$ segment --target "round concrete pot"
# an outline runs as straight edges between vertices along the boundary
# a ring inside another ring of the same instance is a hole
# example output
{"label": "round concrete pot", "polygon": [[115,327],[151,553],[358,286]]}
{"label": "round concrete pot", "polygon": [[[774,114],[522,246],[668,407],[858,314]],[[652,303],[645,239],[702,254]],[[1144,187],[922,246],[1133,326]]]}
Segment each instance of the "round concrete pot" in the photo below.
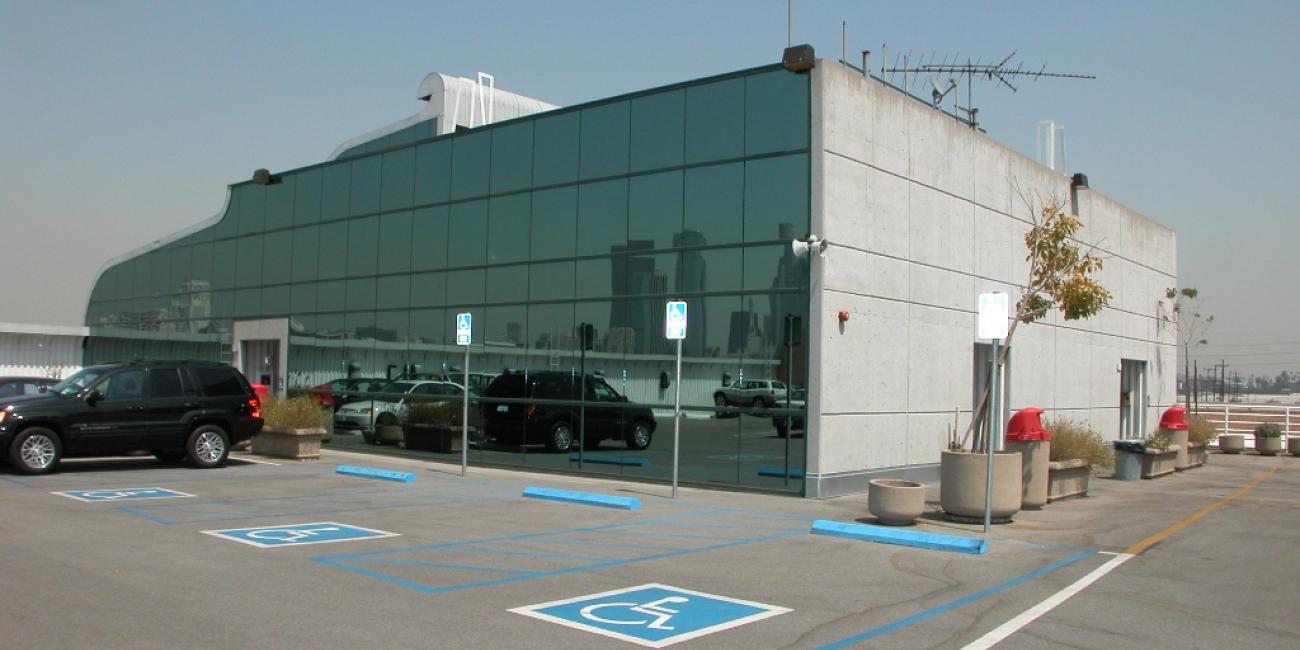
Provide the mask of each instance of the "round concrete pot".
{"label": "round concrete pot", "polygon": [[1287,442],[1288,452],[1293,456],[1300,456],[1300,436],[1292,435],[1287,437]]}
{"label": "round concrete pot", "polygon": [[1173,430],[1161,428],[1161,432],[1169,434],[1172,437],[1174,445],[1178,446],[1178,450],[1175,463],[1175,467],[1177,471],[1182,471],[1191,467],[1188,443],[1188,432],[1186,429],[1178,430]]}
{"label": "round concrete pot", "polygon": [[[964,451],[944,450],[941,459],[941,502],[946,518],[954,521],[982,523],[984,514],[988,457],[984,454],[975,454]],[[1022,461],[1020,452],[995,452],[993,459],[993,483],[990,508],[991,520],[998,523],[1008,523],[1014,514],[1020,510],[1022,501]]]}
{"label": "round concrete pot", "polygon": [[1229,454],[1239,454],[1244,448],[1244,434],[1223,434],[1219,436],[1219,447],[1221,452]]}
{"label": "round concrete pot", "polygon": [[868,505],[870,513],[876,517],[879,523],[887,525],[910,525],[923,513],[925,502],[925,487],[918,483],[897,479],[872,479],[869,483]]}
{"label": "round concrete pot", "polygon": [[1274,456],[1283,450],[1283,437],[1269,437],[1255,436],[1255,450],[1259,455],[1268,456]]}

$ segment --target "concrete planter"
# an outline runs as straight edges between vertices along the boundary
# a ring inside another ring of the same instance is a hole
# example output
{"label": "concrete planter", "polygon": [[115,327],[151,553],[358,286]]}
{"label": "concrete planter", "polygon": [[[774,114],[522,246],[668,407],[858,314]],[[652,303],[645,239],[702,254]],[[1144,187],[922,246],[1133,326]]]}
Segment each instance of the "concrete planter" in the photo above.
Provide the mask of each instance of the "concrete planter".
{"label": "concrete planter", "polygon": [[440,453],[460,452],[460,444],[461,440],[460,427],[453,428],[433,425],[408,424],[403,427],[407,449]]}
{"label": "concrete planter", "polygon": [[315,460],[320,458],[321,441],[327,432],[324,428],[307,429],[273,430],[265,428],[252,438],[251,449],[253,453],[272,457],[299,460]]}
{"label": "concrete planter", "polygon": [[1221,434],[1218,439],[1220,452],[1230,454],[1239,454],[1244,448],[1244,434]]}
{"label": "concrete planter", "polygon": [[[947,519],[961,522],[982,523],[984,514],[988,460],[986,454],[974,454],[964,451],[944,450],[941,459],[941,503]],[[1021,455],[1017,452],[995,452],[993,460],[993,487],[991,495],[991,519],[998,523],[1006,523],[1020,510],[1022,489],[1021,476]]]}
{"label": "concrete planter", "polygon": [[1293,436],[1288,436],[1287,441],[1288,452],[1293,456],[1300,456],[1300,436],[1292,435]]}
{"label": "concrete planter", "polygon": [[1201,467],[1207,463],[1209,455],[1206,446],[1202,444],[1193,444],[1189,443],[1187,452],[1188,458],[1188,465],[1186,469]]}
{"label": "concrete planter", "polygon": [[1188,436],[1188,431],[1184,429],[1182,430],[1165,430],[1172,436],[1174,445],[1178,447],[1177,456],[1175,462],[1175,470],[1180,471],[1187,470],[1190,466]]}
{"label": "concrete planter", "polygon": [[1283,437],[1267,437],[1255,436],[1255,449],[1258,454],[1264,456],[1274,456],[1281,452],[1283,448]]}
{"label": "concrete planter", "polygon": [[1179,449],[1177,445],[1171,445],[1168,449],[1163,451],[1152,449],[1147,449],[1142,458],[1142,470],[1141,477],[1145,479],[1151,479],[1173,474],[1176,470],[1176,461]]}
{"label": "concrete planter", "polygon": [[924,511],[926,489],[923,485],[910,481],[894,479],[873,479],[869,483],[868,509],[882,525],[911,525]]}
{"label": "concrete planter", "polygon": [[1086,496],[1091,475],[1091,466],[1081,459],[1072,459],[1063,461],[1048,463],[1048,479],[1047,502],[1051,502],[1075,496]]}

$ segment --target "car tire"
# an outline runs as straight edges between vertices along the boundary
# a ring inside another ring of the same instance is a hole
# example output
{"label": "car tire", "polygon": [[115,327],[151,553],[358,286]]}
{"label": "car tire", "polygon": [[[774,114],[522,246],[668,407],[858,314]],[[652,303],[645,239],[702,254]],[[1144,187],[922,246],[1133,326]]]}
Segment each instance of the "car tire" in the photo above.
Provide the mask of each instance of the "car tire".
{"label": "car tire", "polygon": [[788,435],[789,431],[784,422],[775,425],[776,430],[778,438],[784,438]]}
{"label": "car tire", "polygon": [[752,408],[757,409],[763,409],[767,408],[766,401],[761,397],[756,397],[751,404]]}
{"label": "car tire", "polygon": [[548,450],[557,453],[564,453],[570,451],[574,443],[574,437],[573,430],[570,424],[566,421],[561,420],[554,423],[548,430],[545,443]]}
{"label": "car tire", "polygon": [[156,459],[163,463],[173,464],[182,462],[186,458],[187,454],[184,450],[167,449],[163,450],[153,450],[152,452]]}
{"label": "car tire", "polygon": [[[713,398],[715,407],[720,409],[728,406],[729,405],[725,396],[723,393],[716,393]],[[729,417],[733,414],[719,410],[714,413],[718,419]]]}
{"label": "car tire", "polygon": [[12,467],[20,473],[32,475],[51,472],[61,459],[63,451],[59,437],[52,430],[42,427],[30,427],[20,432],[14,437],[9,450],[9,459]]}
{"label": "car tire", "polygon": [[625,442],[628,448],[632,450],[642,450],[648,447],[652,438],[652,431],[650,425],[643,420],[637,420],[632,424],[632,428],[626,435]]}
{"label": "car tire", "polygon": [[185,452],[191,463],[200,468],[214,468],[223,465],[228,457],[230,445],[228,435],[222,427],[212,424],[206,424],[197,427],[192,431],[186,443]]}

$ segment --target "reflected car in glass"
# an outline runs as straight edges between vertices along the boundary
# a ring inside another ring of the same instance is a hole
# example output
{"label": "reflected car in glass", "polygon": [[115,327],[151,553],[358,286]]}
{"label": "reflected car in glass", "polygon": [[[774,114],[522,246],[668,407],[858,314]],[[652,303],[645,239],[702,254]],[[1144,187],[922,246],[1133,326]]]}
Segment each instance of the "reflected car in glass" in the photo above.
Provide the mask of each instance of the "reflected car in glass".
{"label": "reflected car in glass", "polygon": [[374,434],[379,426],[399,426],[404,419],[411,397],[422,396],[434,400],[460,398],[464,392],[461,386],[451,382],[426,380],[388,382],[369,391],[375,395],[370,400],[363,396],[340,407],[334,417],[336,432],[359,432],[367,444],[379,444],[380,438]]}
{"label": "reflected car in glass", "polygon": [[725,386],[715,391],[714,396],[714,404],[719,407],[734,406],[751,406],[755,408],[770,408],[784,403],[786,395],[786,387],[783,382],[769,379],[744,379],[735,381],[729,386]]}
{"label": "reflected car in glass", "polygon": [[[510,372],[498,376],[485,389],[481,405],[486,439],[500,444],[513,445],[544,444],[549,451],[563,453],[577,447],[581,436],[587,450],[597,449],[604,440],[622,441],[628,449],[641,450],[649,446],[657,423],[650,408],[632,403],[616,391],[602,377],[591,375],[586,376],[585,434],[581,426],[582,405],[578,404],[583,382],[579,374],[559,371],[546,371],[530,374]],[[539,400],[539,403],[516,402],[502,403],[491,398]],[[570,402],[563,404],[545,403],[541,400]]]}
{"label": "reflected car in glass", "polygon": [[[784,438],[792,432],[803,432],[805,428],[805,420],[804,413],[796,415],[772,415],[772,421],[778,436]],[[790,390],[789,408],[801,410],[806,412],[807,389],[794,387]],[[775,408],[786,408],[786,403],[783,401],[775,405]]]}

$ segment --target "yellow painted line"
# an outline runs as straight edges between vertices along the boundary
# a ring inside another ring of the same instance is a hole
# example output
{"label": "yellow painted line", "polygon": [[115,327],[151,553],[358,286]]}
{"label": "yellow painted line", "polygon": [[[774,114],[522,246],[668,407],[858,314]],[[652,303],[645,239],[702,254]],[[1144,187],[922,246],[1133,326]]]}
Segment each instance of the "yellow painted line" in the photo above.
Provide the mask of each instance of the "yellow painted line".
{"label": "yellow painted line", "polygon": [[1212,512],[1237,499],[1257,486],[1276,472],[1278,468],[1275,467],[1244,485],[1233,493],[1206,507],[1177,523],[1131,546],[1124,551],[1128,554],[1135,555],[1140,554],[1150,547],[1158,543],[1198,521]]}

